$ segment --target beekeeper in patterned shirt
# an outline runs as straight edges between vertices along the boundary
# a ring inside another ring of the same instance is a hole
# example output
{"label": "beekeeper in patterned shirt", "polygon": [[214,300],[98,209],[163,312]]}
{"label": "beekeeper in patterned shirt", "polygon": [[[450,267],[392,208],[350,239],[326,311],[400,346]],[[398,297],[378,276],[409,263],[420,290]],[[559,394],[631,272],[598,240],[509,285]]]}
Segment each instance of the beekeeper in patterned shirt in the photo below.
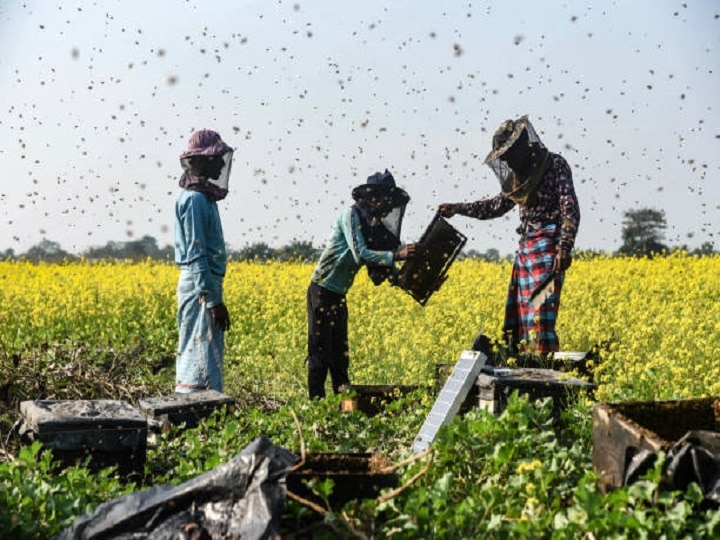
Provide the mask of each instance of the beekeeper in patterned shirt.
{"label": "beekeeper in patterned shirt", "polygon": [[[511,352],[548,353],[559,351],[559,340],[555,329],[565,272],[571,266],[573,249],[580,221],[579,206],[573,183],[571,168],[562,156],[548,151],[539,138],[527,116],[503,122],[493,136],[491,151],[485,160],[500,181],[501,193],[493,197],[469,203],[442,203],[437,210],[445,218],[460,215],[485,220],[499,217],[519,206],[520,225],[517,230],[520,235],[507,296],[504,324],[504,332]],[[531,295],[541,289],[546,293],[538,298],[541,302],[531,301]]]}

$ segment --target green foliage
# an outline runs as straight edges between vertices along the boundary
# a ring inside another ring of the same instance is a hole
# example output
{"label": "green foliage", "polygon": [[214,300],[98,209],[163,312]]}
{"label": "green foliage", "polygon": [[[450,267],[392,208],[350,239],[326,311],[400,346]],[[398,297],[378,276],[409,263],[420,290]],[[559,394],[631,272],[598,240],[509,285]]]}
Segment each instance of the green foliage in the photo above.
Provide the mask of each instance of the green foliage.
{"label": "green foliage", "polygon": [[[434,445],[436,456],[432,469],[415,488],[379,507],[387,518],[379,536],[385,538],[546,538],[560,539],[589,538],[691,538],[712,537],[720,532],[720,510],[701,510],[702,495],[696,485],[685,493],[662,491],[659,486],[662,464],[662,458],[648,477],[628,487],[604,495],[598,491],[588,448],[590,425],[574,426],[574,437],[557,437],[551,423],[549,403],[539,408],[513,396],[501,417],[495,418],[481,411],[472,411],[449,427],[442,429]],[[566,418],[568,422],[579,411],[577,405]],[[417,465],[405,473],[406,477],[417,472]]]}
{"label": "green foliage", "polygon": [[9,462],[0,462],[0,529],[3,538],[48,538],[72,523],[76,517],[90,512],[100,503],[133,491],[134,485],[121,483],[112,469],[105,469],[93,475],[83,466],[73,467],[58,471],[52,460],[50,451],[41,451],[41,442],[36,442],[21,449],[16,460]]}
{"label": "green foliage", "polygon": [[[344,508],[330,508],[322,519],[300,503],[288,500],[284,520],[318,520],[314,538],[350,537],[360,530],[379,538],[550,538],[554,539],[597,538],[708,538],[720,535],[720,511],[702,508],[702,494],[695,484],[684,493],[663,491],[660,486],[663,456],[645,478],[629,487],[605,494],[598,491],[590,457],[591,426],[587,402],[578,402],[565,412],[561,429],[553,421],[550,401],[534,404],[512,394],[505,412],[499,418],[475,408],[441,429],[433,445],[433,460],[426,472],[410,482],[427,464],[427,459],[417,460],[399,468],[400,485],[409,483],[400,493],[384,502],[348,502]],[[340,396],[312,402],[296,401],[270,411],[257,408],[220,411],[194,429],[176,429],[160,438],[148,452],[146,484],[181,483],[228,461],[260,434],[299,454],[303,443],[307,452],[382,453],[397,463],[411,456],[409,448],[430,407],[425,389],[394,402],[378,416],[368,417],[360,412],[340,413]],[[48,452],[41,452],[38,442],[21,450],[16,460],[0,464],[0,529],[14,538],[44,538],[53,535],[99,504],[140,487],[124,485],[111,468],[92,475],[84,466],[55,471]],[[335,486],[330,481],[313,483],[313,491],[327,502]],[[291,529],[284,537],[293,538]]]}

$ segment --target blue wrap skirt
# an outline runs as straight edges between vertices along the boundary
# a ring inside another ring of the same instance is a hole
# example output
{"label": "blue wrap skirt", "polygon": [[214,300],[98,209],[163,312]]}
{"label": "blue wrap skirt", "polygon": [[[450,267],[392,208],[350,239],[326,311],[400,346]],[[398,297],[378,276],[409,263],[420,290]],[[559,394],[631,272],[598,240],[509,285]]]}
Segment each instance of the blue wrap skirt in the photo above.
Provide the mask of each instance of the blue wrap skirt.
{"label": "blue wrap skirt", "polygon": [[[196,290],[192,272],[181,270],[177,288],[178,311],[177,315],[179,335],[179,341],[176,365],[176,393],[185,393],[210,389],[223,392],[224,332],[214,324],[210,310],[206,306],[203,298]],[[214,276],[219,282],[220,291],[222,291],[222,276]]]}

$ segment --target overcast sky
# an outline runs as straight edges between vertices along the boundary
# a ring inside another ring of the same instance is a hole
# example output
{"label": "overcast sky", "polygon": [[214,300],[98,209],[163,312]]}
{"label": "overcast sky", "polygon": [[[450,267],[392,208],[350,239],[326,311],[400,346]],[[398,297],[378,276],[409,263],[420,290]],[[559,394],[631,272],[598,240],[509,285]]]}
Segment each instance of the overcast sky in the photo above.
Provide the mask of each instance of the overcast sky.
{"label": "overcast sky", "polygon": [[[230,196],[219,202],[227,244],[236,249],[260,241],[277,248],[297,239],[322,247],[339,210],[352,202],[350,191],[374,172],[388,168],[411,196],[403,229],[404,242],[417,240],[441,202],[467,201],[497,194],[500,187],[483,160],[490,149],[492,134],[501,121],[527,113],[546,145],[569,160],[583,213],[576,248],[613,251],[621,246],[622,212],[649,206],[667,212],[667,244],[696,247],[705,241],[720,242],[720,1],[629,0],[612,2],[448,1],[155,1],[115,0],[77,1],[3,0],[0,6],[0,171],[1,251],[10,248],[20,254],[46,237],[73,254],[109,242],[155,236],[161,246],[172,243],[173,207],[180,167],[178,158],[194,129],[214,128],[235,150]],[[484,222],[456,216],[451,222],[470,239],[466,248],[512,253],[516,244],[517,210],[502,218]]]}

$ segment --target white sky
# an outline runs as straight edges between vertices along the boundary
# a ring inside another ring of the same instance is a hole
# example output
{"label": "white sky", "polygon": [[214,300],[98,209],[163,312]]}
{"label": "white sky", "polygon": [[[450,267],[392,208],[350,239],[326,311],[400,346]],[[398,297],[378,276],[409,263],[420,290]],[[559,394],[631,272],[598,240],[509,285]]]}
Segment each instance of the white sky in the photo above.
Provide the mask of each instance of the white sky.
{"label": "white sky", "polygon": [[[233,249],[261,241],[277,248],[297,238],[322,247],[338,211],[351,202],[350,191],[371,173],[388,168],[411,196],[402,235],[407,243],[418,239],[439,204],[495,195],[500,187],[483,161],[498,123],[527,112],[548,148],[565,156],[572,166],[582,217],[576,248],[613,251],[620,247],[623,211],[647,206],[667,211],[667,244],[695,247],[706,241],[720,243],[720,0],[689,1],[635,0],[608,2],[449,1],[327,2],[128,0],[62,1],[3,0],[0,6],[0,171],[0,251],[11,247],[18,255],[47,237],[74,254],[106,243],[155,236],[161,246],[171,243],[173,202],[180,170],[178,158],[195,128],[214,128],[236,150],[229,197],[220,203],[226,241]],[[466,248],[512,253],[516,244],[517,211],[485,223],[457,216],[452,223],[470,238]]]}

